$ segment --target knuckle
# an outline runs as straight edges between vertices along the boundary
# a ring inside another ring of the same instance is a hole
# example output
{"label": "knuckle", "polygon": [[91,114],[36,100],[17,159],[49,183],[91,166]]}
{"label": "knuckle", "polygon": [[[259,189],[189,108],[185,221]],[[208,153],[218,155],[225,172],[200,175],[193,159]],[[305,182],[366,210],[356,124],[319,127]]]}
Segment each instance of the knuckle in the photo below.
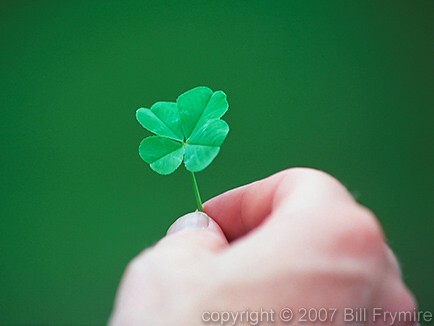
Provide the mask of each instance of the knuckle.
{"label": "knuckle", "polygon": [[125,269],[125,274],[129,275],[134,274],[134,273],[142,268],[142,264],[137,257],[135,257],[128,263]]}
{"label": "knuckle", "polygon": [[125,269],[125,274],[128,275],[140,273],[143,273],[144,269],[145,271],[149,265],[153,266],[152,262],[153,258],[153,248],[148,248],[150,249],[146,249],[138,255],[131,260],[127,265]]}
{"label": "knuckle", "polygon": [[334,284],[341,284],[343,291],[348,291],[349,295],[355,298],[370,298],[374,293],[377,276],[383,274],[387,263],[385,252],[385,246],[383,234],[380,226],[374,214],[367,209],[357,204],[352,204],[345,207],[330,222],[336,225],[328,236],[330,241],[326,247],[326,252],[325,256],[326,262],[322,265],[326,267],[324,275]]}
{"label": "knuckle", "polygon": [[331,284],[339,284],[341,293],[343,293],[347,296],[362,301],[373,297],[375,293],[376,280],[384,271],[386,261],[385,256],[385,248],[382,231],[375,217],[369,210],[355,205],[345,208],[345,213],[341,215],[338,219],[333,220],[337,225],[330,235],[330,244],[326,249],[326,254],[319,259],[325,259],[318,272],[323,278],[324,282]]}
{"label": "knuckle", "polygon": [[302,181],[307,181],[321,183],[329,183],[334,185],[338,184],[341,185],[337,179],[331,175],[321,170],[311,168],[301,167],[294,168],[290,168],[283,171],[284,174],[288,175],[297,180]]}
{"label": "knuckle", "polygon": [[331,200],[337,200],[354,201],[351,195],[343,184],[333,176],[323,171],[310,168],[291,168],[282,172],[288,184],[292,185],[292,189],[297,189],[303,193],[313,193],[322,195],[319,198]]}
{"label": "knuckle", "polygon": [[380,225],[375,215],[368,209],[364,207],[359,205],[353,214],[353,218],[355,221],[355,230],[352,232],[359,234],[359,240],[364,247],[368,247],[372,246],[375,248],[379,247],[383,247],[384,240],[384,236]]}
{"label": "knuckle", "polygon": [[385,249],[384,236],[381,227],[374,214],[366,208],[360,205],[351,205],[351,207],[347,209],[347,211],[341,218],[340,216],[341,222],[337,221],[338,225],[336,229],[336,245],[339,251],[346,256],[349,255],[355,259],[362,259],[363,262],[377,264],[380,260],[385,261]]}
{"label": "knuckle", "polygon": [[346,223],[342,222],[341,227],[337,226],[338,238],[338,244],[341,248],[349,250],[354,257],[368,257],[372,256],[384,258],[384,237],[382,229],[374,214],[369,210],[359,205],[352,205],[353,207],[349,209],[347,216],[341,217],[346,219]]}

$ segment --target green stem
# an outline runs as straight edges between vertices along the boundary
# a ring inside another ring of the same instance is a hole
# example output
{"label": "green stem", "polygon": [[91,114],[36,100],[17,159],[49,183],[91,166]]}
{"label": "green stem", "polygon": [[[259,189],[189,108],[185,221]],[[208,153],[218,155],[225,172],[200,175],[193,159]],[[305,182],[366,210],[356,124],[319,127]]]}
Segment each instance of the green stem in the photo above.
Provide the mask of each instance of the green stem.
{"label": "green stem", "polygon": [[195,176],[193,172],[191,172],[192,180],[193,184],[193,188],[196,202],[198,211],[202,212],[203,210],[202,203],[198,187],[197,182]]}

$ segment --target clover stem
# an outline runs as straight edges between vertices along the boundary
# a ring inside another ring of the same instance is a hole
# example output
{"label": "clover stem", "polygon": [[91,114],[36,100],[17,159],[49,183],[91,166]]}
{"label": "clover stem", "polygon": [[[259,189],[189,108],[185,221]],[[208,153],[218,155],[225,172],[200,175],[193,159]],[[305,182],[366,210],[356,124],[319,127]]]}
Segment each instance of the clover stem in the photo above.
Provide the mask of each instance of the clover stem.
{"label": "clover stem", "polygon": [[197,183],[196,178],[193,172],[191,172],[193,187],[195,198],[197,206],[198,211],[203,212],[202,202],[201,199]]}

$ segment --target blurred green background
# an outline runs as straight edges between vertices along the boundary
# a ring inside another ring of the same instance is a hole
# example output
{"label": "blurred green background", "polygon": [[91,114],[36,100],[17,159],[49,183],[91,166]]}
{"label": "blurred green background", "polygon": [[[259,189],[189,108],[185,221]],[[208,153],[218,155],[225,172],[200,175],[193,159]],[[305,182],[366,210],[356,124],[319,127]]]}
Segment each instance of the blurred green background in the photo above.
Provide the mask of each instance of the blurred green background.
{"label": "blurred green background", "polygon": [[159,100],[175,100],[180,93],[198,85],[225,90],[231,107],[224,119],[231,125],[231,132],[218,157],[207,170],[197,175],[204,199],[289,167],[308,166],[325,170],[340,179],[360,201],[376,212],[402,265],[405,281],[414,292],[423,310],[432,310],[434,306],[433,216],[434,208],[434,1],[129,1],[1,1],[0,6],[0,150],[0,324],[77,325],[100,325],[107,321],[118,282],[126,263],[143,248],[158,240],[175,218],[196,208],[189,177],[183,168],[167,178],[157,175],[139,158],[137,150],[140,140],[148,134],[135,120],[135,110]]}

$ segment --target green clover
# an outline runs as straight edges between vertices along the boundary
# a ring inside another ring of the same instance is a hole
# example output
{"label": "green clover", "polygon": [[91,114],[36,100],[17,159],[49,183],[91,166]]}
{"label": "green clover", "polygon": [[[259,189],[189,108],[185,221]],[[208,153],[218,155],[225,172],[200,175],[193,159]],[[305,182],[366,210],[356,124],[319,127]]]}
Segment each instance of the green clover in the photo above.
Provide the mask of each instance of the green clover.
{"label": "green clover", "polygon": [[167,175],[175,171],[183,161],[186,168],[192,175],[198,209],[202,210],[200,197],[194,173],[204,170],[214,159],[218,154],[221,146],[230,130],[226,122],[220,119],[226,112],[229,106],[224,91],[213,92],[210,88],[199,86],[180,95],[175,102],[157,102],[149,108],[139,108],[136,113],[137,120],[146,129],[155,134],[143,139],[139,147],[139,153],[141,158],[150,165],[151,169],[160,174]]}

